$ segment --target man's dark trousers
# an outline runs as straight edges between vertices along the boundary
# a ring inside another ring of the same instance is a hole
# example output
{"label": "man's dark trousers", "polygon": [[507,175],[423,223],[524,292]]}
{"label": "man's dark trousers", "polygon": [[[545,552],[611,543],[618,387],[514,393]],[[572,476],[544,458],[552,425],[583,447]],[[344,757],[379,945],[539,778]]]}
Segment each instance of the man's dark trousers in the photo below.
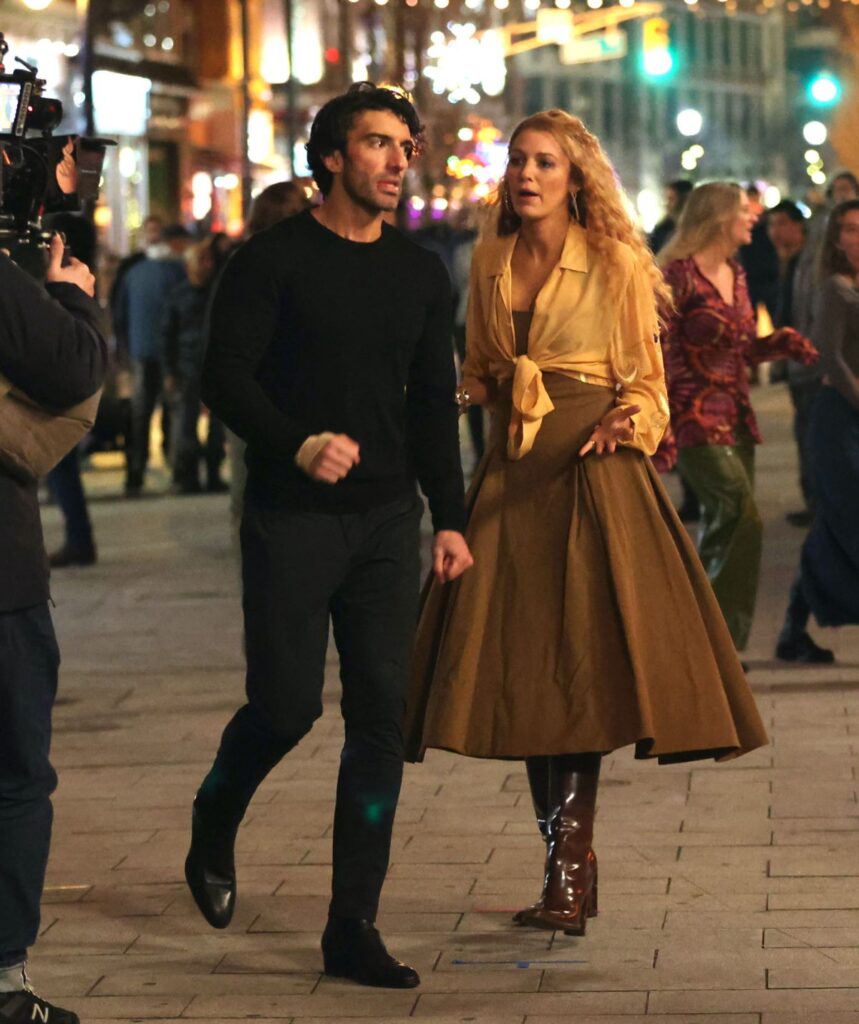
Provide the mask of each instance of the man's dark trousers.
{"label": "man's dark trousers", "polygon": [[[131,404],[130,436],[126,442],[127,481],[135,486],[142,486],[149,459],[151,422],[156,407],[163,395],[163,369],[160,359],[149,358],[132,361],[133,389]],[[162,401],[162,426],[163,450],[169,453],[171,427],[169,406]]]}
{"label": "man's dark trousers", "polygon": [[40,903],[50,844],[52,820],[51,795],[58,781],[49,760],[52,709],[56,693],[59,662],[59,652],[47,603],[27,609],[0,613],[0,968],[25,961],[27,948],[36,941],[40,917]]}
{"label": "man's dark trousers", "polygon": [[423,506],[416,494],[365,512],[338,515],[267,508],[248,495],[241,529],[248,702],[226,727],[214,765],[201,788],[197,801],[207,820],[226,829],[236,828],[257,786],[282,757],[308,732],[322,712],[322,691],[330,619],[340,659],[345,740],[338,779],[333,842],[332,915],[374,921],[388,864],[392,827],[402,779],[403,751],[402,722],[419,595],[419,525]]}

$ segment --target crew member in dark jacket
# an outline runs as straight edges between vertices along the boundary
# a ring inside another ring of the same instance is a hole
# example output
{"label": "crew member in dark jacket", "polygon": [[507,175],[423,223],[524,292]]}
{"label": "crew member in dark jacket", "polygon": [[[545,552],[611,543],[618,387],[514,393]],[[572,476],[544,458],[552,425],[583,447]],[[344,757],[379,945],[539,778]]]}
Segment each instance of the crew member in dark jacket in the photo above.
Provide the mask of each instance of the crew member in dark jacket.
{"label": "crew member in dark jacket", "polygon": [[[5,1022],[40,1020],[63,1024],[76,1024],[77,1016],[46,1003],[30,990],[25,971],[28,949],[37,939],[43,883],[49,850],[52,816],[50,797],[57,780],[49,759],[52,708],[57,685],[59,656],[49,609],[48,563],[43,541],[35,480],[24,482],[0,464],[0,1018]],[[95,280],[87,267],[75,259],[63,268],[63,243],[56,235],[52,242],[45,290],[4,255],[0,255],[0,371],[15,387],[46,409],[65,409],[93,395],[101,386],[107,366],[107,347],[101,333],[99,308],[92,298]]]}
{"label": "crew member in dark jacket", "polygon": [[263,779],[319,718],[330,621],[340,656],[345,732],[333,826],[333,894],[322,945],[326,973],[377,986],[404,988],[419,984],[417,972],[389,956],[373,923],[388,862],[391,833],[402,777],[405,695],[417,614],[419,583],[419,524],[422,511],[416,481],[428,497],[435,531],[434,568],[439,581],[454,579],[472,564],[463,533],[465,516],[451,341],[452,314],[449,277],[440,261],[383,222],[383,213],[395,210],[420,126],[412,104],[397,93],[365,83],[324,105],[314,121],[307,154],[326,203],[255,235],[230,259],[215,294],[202,387],[205,403],[248,443],[248,479],[241,533],[248,700],[227,726],[214,764],[197,794],[186,876],[196,903],[212,925],[227,926],[237,897],[232,844],[245,810]]}

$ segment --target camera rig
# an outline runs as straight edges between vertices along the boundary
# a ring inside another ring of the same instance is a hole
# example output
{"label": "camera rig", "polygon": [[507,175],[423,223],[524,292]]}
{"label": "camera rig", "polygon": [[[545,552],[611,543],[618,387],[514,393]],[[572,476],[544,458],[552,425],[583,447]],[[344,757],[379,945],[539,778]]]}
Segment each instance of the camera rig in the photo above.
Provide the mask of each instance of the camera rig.
{"label": "camera rig", "polygon": [[106,149],[113,141],[74,135],[53,135],[64,116],[60,100],[44,96],[45,80],[38,78],[38,69],[17,57],[18,68],[6,73],[5,60],[9,48],[4,36],[0,31],[0,246],[18,243],[46,244],[47,237],[41,226],[42,214],[80,210],[83,202],[97,199]]}

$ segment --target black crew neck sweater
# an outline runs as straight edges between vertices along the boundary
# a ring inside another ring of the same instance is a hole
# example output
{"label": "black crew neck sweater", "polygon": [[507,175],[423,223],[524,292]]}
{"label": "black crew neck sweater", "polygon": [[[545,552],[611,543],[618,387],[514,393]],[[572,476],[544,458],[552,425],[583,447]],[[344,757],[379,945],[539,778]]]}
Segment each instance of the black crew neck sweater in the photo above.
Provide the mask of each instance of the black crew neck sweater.
{"label": "black crew neck sweater", "polygon": [[[254,498],[277,507],[334,514],[363,511],[414,492],[416,479],[429,501],[434,529],[464,530],[465,520],[462,471],[460,463],[451,336],[452,306],[449,279],[440,260],[385,224],[379,239],[368,244],[350,241],[322,226],[308,210],[251,238],[230,258],[215,292],[209,318],[209,343],[203,371],[203,398],[210,409],[247,443],[248,489]],[[314,481],[294,463],[296,453],[307,437],[327,431],[348,435],[360,445],[360,463],[335,485]]]}

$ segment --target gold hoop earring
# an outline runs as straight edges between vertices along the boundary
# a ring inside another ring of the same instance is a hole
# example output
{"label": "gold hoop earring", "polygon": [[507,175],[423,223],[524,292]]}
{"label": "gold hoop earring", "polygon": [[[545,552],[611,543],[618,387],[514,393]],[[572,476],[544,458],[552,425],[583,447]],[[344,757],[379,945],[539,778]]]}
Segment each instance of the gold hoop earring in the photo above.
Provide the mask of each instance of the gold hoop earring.
{"label": "gold hoop earring", "polygon": [[570,193],[570,199],[569,204],[570,212],[576,222],[580,222],[580,217],[577,202],[576,193]]}

